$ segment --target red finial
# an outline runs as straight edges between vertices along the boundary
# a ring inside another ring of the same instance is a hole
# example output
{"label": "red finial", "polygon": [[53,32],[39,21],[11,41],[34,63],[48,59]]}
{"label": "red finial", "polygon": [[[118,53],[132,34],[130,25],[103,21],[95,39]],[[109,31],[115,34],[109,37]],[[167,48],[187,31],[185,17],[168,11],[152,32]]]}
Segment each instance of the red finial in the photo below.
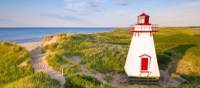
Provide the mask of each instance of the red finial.
{"label": "red finial", "polygon": [[150,16],[145,13],[143,13],[138,16],[144,16],[148,17]]}

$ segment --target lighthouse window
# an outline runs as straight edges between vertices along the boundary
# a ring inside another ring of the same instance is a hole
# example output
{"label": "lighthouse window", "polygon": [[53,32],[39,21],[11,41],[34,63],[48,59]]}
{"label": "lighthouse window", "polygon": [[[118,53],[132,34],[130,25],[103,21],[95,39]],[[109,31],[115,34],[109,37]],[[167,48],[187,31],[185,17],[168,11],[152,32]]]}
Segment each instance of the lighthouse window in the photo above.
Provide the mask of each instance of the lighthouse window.
{"label": "lighthouse window", "polygon": [[145,17],[141,16],[143,17],[139,17],[139,23],[145,23]]}

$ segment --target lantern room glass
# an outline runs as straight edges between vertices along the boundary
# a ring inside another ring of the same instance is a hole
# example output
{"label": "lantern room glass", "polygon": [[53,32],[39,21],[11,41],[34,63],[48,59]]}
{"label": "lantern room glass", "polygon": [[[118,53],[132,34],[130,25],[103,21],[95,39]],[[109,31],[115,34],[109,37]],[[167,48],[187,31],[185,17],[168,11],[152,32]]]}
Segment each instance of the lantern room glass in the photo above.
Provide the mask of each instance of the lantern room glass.
{"label": "lantern room glass", "polygon": [[145,22],[145,17],[144,16],[140,16],[138,19],[138,23],[140,24],[144,24]]}

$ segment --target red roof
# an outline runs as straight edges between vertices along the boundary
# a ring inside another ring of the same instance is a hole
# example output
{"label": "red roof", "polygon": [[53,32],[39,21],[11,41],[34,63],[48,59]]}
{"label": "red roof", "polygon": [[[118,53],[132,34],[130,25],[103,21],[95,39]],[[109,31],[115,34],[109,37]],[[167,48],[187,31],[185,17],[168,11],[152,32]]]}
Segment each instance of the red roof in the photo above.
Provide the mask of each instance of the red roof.
{"label": "red roof", "polygon": [[145,13],[143,13],[138,16],[145,16],[149,17],[150,16]]}

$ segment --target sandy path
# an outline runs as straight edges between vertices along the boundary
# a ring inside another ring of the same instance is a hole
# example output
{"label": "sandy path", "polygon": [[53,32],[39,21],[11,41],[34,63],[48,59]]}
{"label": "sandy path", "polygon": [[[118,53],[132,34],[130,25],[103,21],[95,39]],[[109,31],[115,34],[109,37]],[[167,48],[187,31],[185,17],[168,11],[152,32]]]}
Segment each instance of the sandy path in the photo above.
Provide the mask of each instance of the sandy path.
{"label": "sandy path", "polygon": [[[80,73],[84,73],[82,74],[93,77],[102,82],[105,84],[110,85],[114,87],[118,87],[121,83],[127,83],[127,80],[126,75],[124,75],[116,73],[110,73],[104,74],[96,71],[92,71],[90,70],[89,72],[89,68],[88,70],[84,65],[80,63],[80,58],[77,56],[72,56],[71,59],[75,64],[80,65],[80,68],[82,72]],[[109,82],[108,83],[105,79],[106,76],[108,76],[112,77],[112,80]]]}
{"label": "sandy path", "polygon": [[41,47],[41,43],[40,42],[36,43],[33,43],[19,44],[23,46],[28,50],[30,51],[32,55],[31,58],[33,60],[31,60],[33,67],[34,72],[44,72],[48,74],[51,78],[56,80],[60,83],[61,87],[62,88],[64,88],[65,79],[64,75],[60,72],[57,71],[53,69],[49,66],[48,65],[44,59],[45,53],[43,53]]}
{"label": "sandy path", "polygon": [[36,48],[36,47],[41,46],[42,42],[30,42],[26,43],[20,43],[18,44],[24,47],[29,51],[31,51]]}
{"label": "sandy path", "polygon": [[174,78],[172,77],[171,77],[169,72],[171,68],[172,70],[174,67],[174,65],[173,64],[177,61],[174,60],[170,62],[167,69],[165,70],[160,70],[160,73],[163,79],[164,80],[160,80],[160,85],[168,85],[173,87],[177,87],[182,83],[178,81]]}

